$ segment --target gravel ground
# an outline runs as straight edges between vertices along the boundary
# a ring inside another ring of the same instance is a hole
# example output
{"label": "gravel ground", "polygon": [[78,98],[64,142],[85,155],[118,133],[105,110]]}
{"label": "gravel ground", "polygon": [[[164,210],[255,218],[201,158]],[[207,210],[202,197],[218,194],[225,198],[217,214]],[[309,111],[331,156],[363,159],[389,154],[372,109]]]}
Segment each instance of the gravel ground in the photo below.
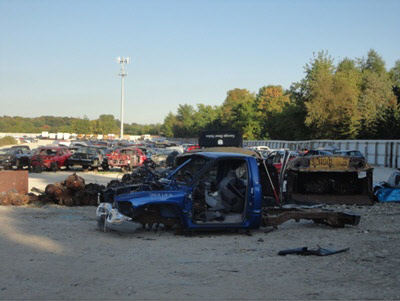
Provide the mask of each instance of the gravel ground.
{"label": "gravel ground", "polygon": [[[0,299],[142,299],[146,300],[161,299],[176,300],[307,299],[319,300],[334,299],[400,299],[400,204],[377,204],[373,206],[336,206],[335,209],[349,210],[361,215],[361,221],[358,226],[335,229],[305,221],[300,223],[290,222],[280,226],[278,230],[266,233],[264,229],[253,231],[252,235],[225,233],[203,233],[188,237],[164,231],[140,231],[134,234],[104,233],[96,230],[95,207],[78,207],[70,208],[53,205],[40,207],[0,207],[0,255],[2,259],[0,279]],[[335,249],[350,248],[348,252],[325,257],[291,255],[282,257],[277,255],[279,250],[307,246],[314,249],[318,246]],[[45,185],[66,179],[70,172],[30,174],[29,185],[44,189]],[[122,174],[112,173],[79,173],[88,182],[106,183]],[[385,180],[392,170],[376,168],[373,181]]]}
{"label": "gravel ground", "polygon": [[[3,259],[0,277],[0,299],[167,299],[172,300],[307,299],[400,299],[400,252],[400,206],[396,204],[380,204],[370,207],[347,207],[362,216],[359,226],[335,229],[307,222],[288,222],[272,232],[266,233],[261,229],[252,232],[252,237],[243,234],[205,233],[190,237],[175,235],[171,232],[142,231],[135,234],[104,233],[96,230],[95,221],[95,207],[70,208],[55,206],[46,206],[41,208],[21,207],[0,207],[0,255]],[[317,244],[326,248],[339,249],[349,247],[348,252],[325,257],[288,255],[283,257],[276,254],[279,250],[305,246],[316,248]]]}

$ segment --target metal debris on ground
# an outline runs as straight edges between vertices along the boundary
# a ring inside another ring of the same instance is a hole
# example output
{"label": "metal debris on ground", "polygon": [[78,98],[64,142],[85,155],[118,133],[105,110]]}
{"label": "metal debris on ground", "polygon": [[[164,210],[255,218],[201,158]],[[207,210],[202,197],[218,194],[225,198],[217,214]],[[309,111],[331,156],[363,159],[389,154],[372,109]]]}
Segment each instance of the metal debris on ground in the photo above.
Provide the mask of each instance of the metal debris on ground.
{"label": "metal debris on ground", "polygon": [[312,250],[314,249],[308,249],[308,247],[304,247],[291,249],[282,250],[278,252],[278,256],[279,255],[283,256],[292,254],[295,255],[310,256],[308,255],[325,256],[332,255],[348,251],[350,249],[348,248],[337,250],[333,250],[322,248],[318,246],[318,249]]}
{"label": "metal debris on ground", "polygon": [[316,223],[323,224],[333,227],[343,227],[346,225],[358,225],[360,220],[360,216],[355,214],[321,209],[313,208],[297,208],[267,207],[263,207],[262,218],[263,226],[270,226],[275,227],[292,219],[297,222],[301,219],[311,220]]}

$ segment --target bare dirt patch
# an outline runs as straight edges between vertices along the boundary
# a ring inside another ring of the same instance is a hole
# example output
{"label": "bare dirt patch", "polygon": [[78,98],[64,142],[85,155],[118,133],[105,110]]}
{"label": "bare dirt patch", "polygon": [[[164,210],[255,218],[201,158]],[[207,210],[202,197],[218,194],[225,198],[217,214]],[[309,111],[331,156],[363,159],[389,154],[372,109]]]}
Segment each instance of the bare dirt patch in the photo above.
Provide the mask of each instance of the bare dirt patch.
{"label": "bare dirt patch", "polygon": [[[183,299],[187,300],[216,299],[400,299],[400,265],[400,206],[396,204],[378,204],[371,207],[336,207],[342,209],[349,209],[362,215],[359,226],[335,229],[307,222],[284,224],[275,231],[266,234],[262,229],[252,232],[252,236],[232,233],[203,233],[190,237],[176,235],[172,232],[161,231],[157,232],[141,231],[135,234],[102,233],[96,230],[95,207],[73,207],[47,206],[39,208],[25,207],[0,207],[0,255],[2,259],[2,272],[0,276],[0,299]],[[348,252],[325,257],[288,255],[278,256],[278,250],[306,246],[314,248],[318,246],[336,249],[350,247]]]}

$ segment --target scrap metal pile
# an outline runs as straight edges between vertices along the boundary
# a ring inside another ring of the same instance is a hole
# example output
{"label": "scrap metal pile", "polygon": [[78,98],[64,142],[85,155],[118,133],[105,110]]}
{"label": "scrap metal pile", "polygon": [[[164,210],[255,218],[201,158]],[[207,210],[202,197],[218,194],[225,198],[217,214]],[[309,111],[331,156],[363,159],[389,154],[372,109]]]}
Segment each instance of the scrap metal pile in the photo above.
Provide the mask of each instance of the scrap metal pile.
{"label": "scrap metal pile", "polygon": [[37,201],[44,203],[54,203],[59,205],[72,206],[96,206],[98,203],[99,197],[105,186],[91,183],[85,185],[85,180],[81,177],[75,173],[67,177],[65,181],[59,183],[51,184],[47,185],[44,192],[37,196]]}
{"label": "scrap metal pile", "polygon": [[30,204],[47,204],[51,203],[60,205],[71,206],[97,206],[100,199],[106,186],[92,183],[85,184],[85,180],[75,173],[67,177],[65,181],[47,185],[44,192],[34,187],[32,191],[38,194],[32,193],[25,194],[12,191],[4,192],[0,193],[0,205],[11,205],[18,206]]}
{"label": "scrap metal pile", "polygon": [[112,203],[114,196],[118,194],[127,193],[131,192],[161,190],[165,189],[168,184],[167,176],[171,169],[166,168],[162,168],[153,161],[148,159],[144,163],[142,166],[136,168],[130,173],[124,174],[121,180],[113,180],[108,183],[106,189],[104,189],[102,196],[102,200],[108,202]]}

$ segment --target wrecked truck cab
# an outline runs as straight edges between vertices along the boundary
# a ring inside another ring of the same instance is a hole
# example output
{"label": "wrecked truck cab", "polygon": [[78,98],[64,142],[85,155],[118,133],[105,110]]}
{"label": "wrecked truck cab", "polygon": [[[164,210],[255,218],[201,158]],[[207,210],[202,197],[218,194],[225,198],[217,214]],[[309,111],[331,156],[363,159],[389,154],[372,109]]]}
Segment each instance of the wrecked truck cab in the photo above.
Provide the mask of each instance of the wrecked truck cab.
{"label": "wrecked truck cab", "polygon": [[152,190],[141,187],[139,192],[137,187],[122,187],[119,193],[117,188],[115,192],[106,202],[100,204],[97,210],[97,220],[101,228],[123,231],[133,231],[139,227],[143,227],[163,224],[165,228],[179,227],[190,230],[247,229],[258,228],[262,220],[261,216],[262,196],[259,172],[256,158],[246,154],[217,152],[202,152],[200,153],[187,153],[177,158],[178,167],[165,178],[160,180],[157,189]]}

